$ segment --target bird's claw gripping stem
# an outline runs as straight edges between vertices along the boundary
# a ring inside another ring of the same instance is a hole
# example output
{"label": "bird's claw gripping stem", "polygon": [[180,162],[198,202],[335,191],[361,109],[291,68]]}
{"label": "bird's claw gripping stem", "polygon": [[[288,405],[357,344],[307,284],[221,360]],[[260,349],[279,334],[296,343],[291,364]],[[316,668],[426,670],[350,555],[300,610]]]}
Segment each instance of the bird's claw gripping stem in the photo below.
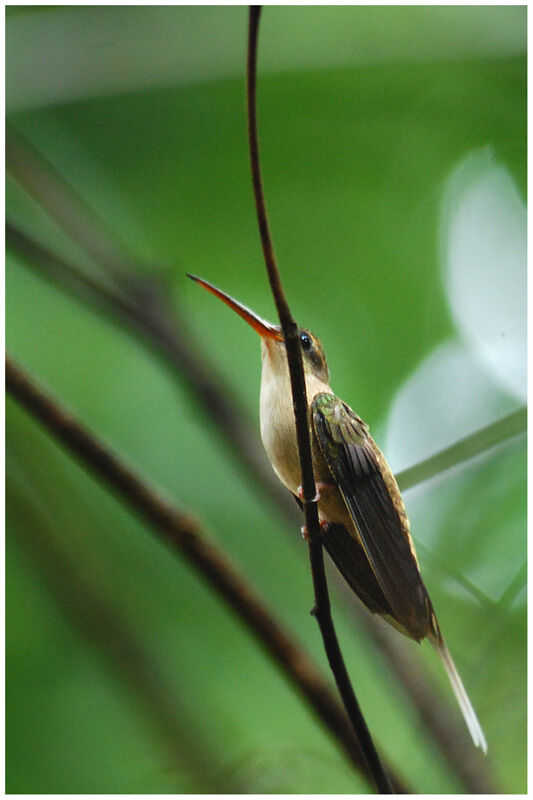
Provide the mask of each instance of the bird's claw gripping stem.
{"label": "bird's claw gripping stem", "polygon": [[[326,531],[329,523],[325,520],[321,520],[319,524],[320,528],[320,533],[323,535]],[[307,542],[309,541],[309,535],[305,524],[301,529],[302,538]]]}
{"label": "bird's claw gripping stem", "polygon": [[[316,482],[316,494],[311,502],[317,502],[321,499],[322,495],[330,489],[330,485],[323,482]],[[297,496],[300,501],[304,502],[303,487],[300,485],[297,490]]]}

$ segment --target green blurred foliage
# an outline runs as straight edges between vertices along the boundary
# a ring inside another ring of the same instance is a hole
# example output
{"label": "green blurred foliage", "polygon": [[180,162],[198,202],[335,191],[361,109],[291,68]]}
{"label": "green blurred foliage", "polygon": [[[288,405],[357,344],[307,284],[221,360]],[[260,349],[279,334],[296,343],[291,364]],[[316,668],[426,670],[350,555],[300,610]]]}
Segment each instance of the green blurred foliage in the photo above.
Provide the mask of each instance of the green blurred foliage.
{"label": "green blurred foliage", "polygon": [[[64,453],[9,399],[7,405],[7,791],[20,793],[267,792],[362,792],[366,788],[254,641],[200,579]],[[489,144],[525,194],[525,55],[497,51],[473,59],[460,50],[431,61],[426,40],[436,8],[383,9],[377,23],[371,8],[267,8],[260,54],[297,47],[300,19],[318,33],[323,52],[335,50],[337,29],[367,31],[366,53],[392,38],[408,52],[360,64],[312,68],[312,50],[305,68],[284,70],[284,58],[259,80],[260,127],[265,187],[278,258],[294,314],[323,339],[336,391],[379,431],[397,389],[431,350],[454,334],[438,265],[438,224],[443,182],[467,153]],[[254,418],[258,418],[259,343],[230,312],[184,278],[187,270],[206,277],[266,316],[275,316],[262,263],[249,176],[242,77],[226,77],[214,56],[210,77],[187,85],[138,87],[20,111],[11,118],[102,216],[131,253],[167,276],[204,352],[233,385]],[[7,342],[10,352],[68,406],[179,505],[199,515],[209,531],[322,665],[325,660],[310,611],[311,583],[299,534],[289,536],[278,514],[251,487],[191,395],[128,335],[41,280],[12,255],[7,261]],[[504,792],[525,791],[525,605],[522,567],[525,557],[525,444],[517,439],[416,495],[414,518],[424,519],[424,504],[440,504],[439,527],[428,533],[422,568],[451,647],[487,734],[490,766]],[[35,556],[36,537],[51,542],[74,563],[96,595],[119,614],[167,677],[183,728],[183,751],[170,751],[136,693],[63,606],[46,579],[46,560]],[[416,721],[413,710],[346,606],[337,602],[340,637],[368,721],[385,753],[419,792],[458,792],[462,788]],[[245,9],[173,9],[178,27],[191,26],[190,50],[207,58],[224,50],[219,38],[231,13],[233,37],[244,55]],[[31,199],[8,181],[7,214],[66,254],[78,254]],[[457,39],[475,42],[491,9],[457,9]],[[454,569],[484,590],[486,603],[475,601],[450,574]],[[526,23],[511,7],[500,17],[502,36]],[[159,51],[158,30],[148,30],[140,61]],[[448,692],[444,677],[425,646],[418,653]],[[53,25],[56,10],[22,17]],[[11,49],[7,22],[8,59],[22,57]],[[505,593],[517,573],[516,595]],[[38,66],[40,40],[30,50]],[[98,39],[90,58],[98,61]],[[425,40],[417,56],[417,35]]]}

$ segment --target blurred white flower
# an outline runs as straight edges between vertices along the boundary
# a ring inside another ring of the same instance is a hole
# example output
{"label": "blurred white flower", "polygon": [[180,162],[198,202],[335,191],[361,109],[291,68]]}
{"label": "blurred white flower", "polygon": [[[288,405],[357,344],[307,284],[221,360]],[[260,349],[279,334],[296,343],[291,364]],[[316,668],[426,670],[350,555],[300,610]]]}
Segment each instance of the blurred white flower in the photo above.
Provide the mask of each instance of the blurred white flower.
{"label": "blurred white flower", "polygon": [[412,465],[513,410],[526,401],[526,212],[517,190],[507,170],[495,162],[487,149],[468,157],[451,175],[444,192],[441,234],[441,251],[443,280],[459,339],[437,347],[415,371],[398,391],[389,414],[385,443],[387,455],[396,471]]}
{"label": "blurred white flower", "polygon": [[395,472],[411,466],[515,409],[517,404],[511,397],[502,391],[468,349],[460,341],[449,341],[435,349],[422,363],[397,392],[388,417],[385,444],[387,459]]}
{"label": "blurred white flower", "polygon": [[470,156],[452,175],[446,188],[443,206],[442,239],[442,259],[445,286],[451,309],[459,334],[500,384],[521,402],[526,401],[526,343],[527,331],[526,308],[526,239],[527,225],[526,210],[508,171],[492,159],[488,149]]}

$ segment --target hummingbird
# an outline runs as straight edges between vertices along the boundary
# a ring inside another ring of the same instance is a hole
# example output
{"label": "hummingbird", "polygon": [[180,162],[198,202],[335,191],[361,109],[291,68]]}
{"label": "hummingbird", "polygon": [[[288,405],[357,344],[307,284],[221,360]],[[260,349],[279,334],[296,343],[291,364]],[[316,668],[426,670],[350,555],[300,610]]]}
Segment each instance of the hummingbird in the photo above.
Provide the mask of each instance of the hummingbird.
{"label": "hummingbird", "polygon": [[[323,545],[348,584],[369,611],[378,615],[403,634],[417,642],[427,638],[439,654],[474,743],[486,753],[487,747],[485,736],[441,632],[430,597],[423,581],[404,503],[396,480],[384,456],[370,434],[368,425],[345,403],[334,394],[330,386],[329,372],[323,348],[318,338],[302,327],[299,333],[306,385],[313,466],[317,491],[317,501]],[[260,394],[260,426],[263,445],[276,475],[302,507],[302,494],[300,464],[287,355],[281,326],[267,322],[247,307],[207,281],[194,275],[187,276],[228,305],[258,333],[261,339],[262,370]]]}

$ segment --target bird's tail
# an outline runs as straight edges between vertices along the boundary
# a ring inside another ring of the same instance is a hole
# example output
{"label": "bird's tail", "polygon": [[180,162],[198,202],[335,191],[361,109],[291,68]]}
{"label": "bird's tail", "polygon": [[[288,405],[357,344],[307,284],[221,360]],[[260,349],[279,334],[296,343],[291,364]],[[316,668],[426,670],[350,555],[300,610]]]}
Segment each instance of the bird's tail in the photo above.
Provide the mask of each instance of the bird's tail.
{"label": "bird's tail", "polygon": [[487,744],[486,739],[478,719],[448,649],[443,639],[441,635],[437,638],[430,637],[431,643],[440,656],[466,723],[475,745],[481,748],[486,755],[487,749]]}

